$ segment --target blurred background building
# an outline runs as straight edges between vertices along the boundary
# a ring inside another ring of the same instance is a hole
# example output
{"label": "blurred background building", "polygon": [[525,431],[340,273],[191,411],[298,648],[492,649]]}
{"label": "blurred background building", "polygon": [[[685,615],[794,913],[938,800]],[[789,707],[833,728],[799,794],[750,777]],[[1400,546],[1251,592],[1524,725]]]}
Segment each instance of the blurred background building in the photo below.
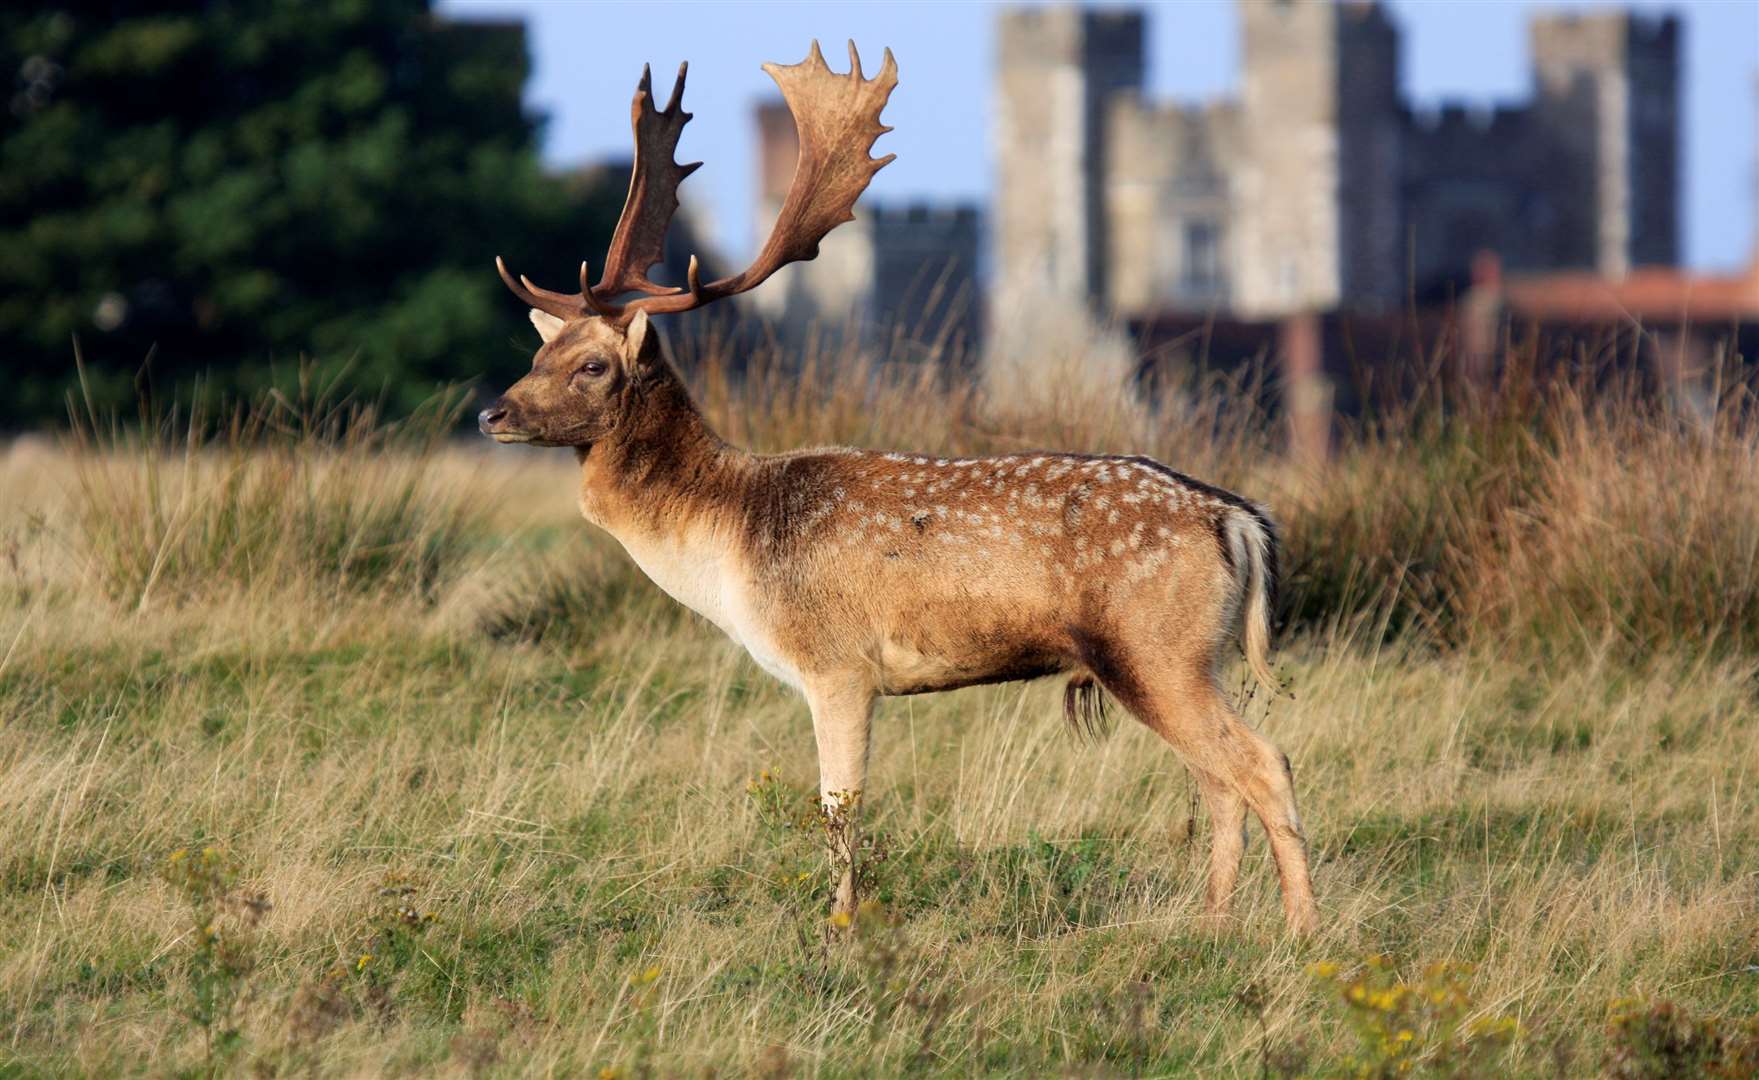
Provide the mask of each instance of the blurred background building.
{"label": "blurred background building", "polygon": [[[785,267],[745,302],[769,319],[779,334],[796,346],[812,334],[839,336],[850,330],[873,344],[901,353],[899,359],[958,361],[975,355],[981,332],[981,292],[978,280],[981,211],[974,203],[941,204],[922,201],[889,203],[866,196],[856,219],[837,228],[822,243],[815,261]],[[759,174],[753,248],[760,247],[788,192],[798,156],[798,139],[792,116],[780,98],[761,102],[754,108]]]}
{"label": "blurred background building", "polygon": [[1065,7],[1004,12],[998,36],[996,155],[997,290],[1001,298],[1086,295],[1102,311],[1129,315],[1165,307],[1269,317],[1316,309],[1380,310],[1463,285],[1476,252],[1497,251],[1510,270],[1580,268],[1618,278],[1635,265],[1674,264],[1678,257],[1679,23],[1617,11],[1540,17],[1531,26],[1536,98],[1485,114],[1454,105],[1419,113],[1400,98],[1400,31],[1377,4],[1276,1],[1239,3],[1243,63],[1242,98],[1192,108],[1145,100],[1144,14]]}
{"label": "blurred background building", "polygon": [[[1205,101],[1163,102],[1149,92],[1154,19],[1180,21],[1189,10],[1042,6],[989,9],[991,113],[960,144],[988,143],[994,181],[982,199],[870,195],[811,263],[788,267],[753,295],[674,322],[682,336],[709,325],[788,352],[830,339],[871,356],[962,365],[1005,358],[1023,372],[1059,346],[1125,357],[1117,379],[1150,388],[1173,367],[1268,365],[1270,387],[1288,410],[1355,410],[1364,369],[1386,387],[1410,375],[1413,355],[1449,354],[1465,374],[1489,378],[1498,339],[1520,325],[1625,337],[1607,348],[1682,385],[1758,344],[1759,268],[1702,277],[1681,269],[1686,22],[1609,6],[1534,17],[1527,28],[1531,91],[1492,107],[1414,103],[1401,87],[1408,41],[1392,8],[1364,0],[1237,0],[1238,90]],[[79,341],[95,405],[127,409],[143,385],[179,385],[200,374],[216,392],[261,388],[310,361],[338,386],[404,408],[457,379],[502,382],[526,363],[530,349],[489,266],[497,253],[541,283],[566,288],[580,259],[601,257],[628,180],[628,150],[567,169],[542,162],[546,118],[522,99],[551,9],[431,7],[428,0],[314,6],[145,4],[112,17],[68,2],[0,14],[0,43],[15,74],[0,179],[0,344],[14,392],[0,402],[0,426],[53,423],[76,385],[71,343]],[[792,179],[797,146],[791,117],[777,99],[738,97],[754,159],[753,251]],[[679,283],[692,253],[714,274],[737,269],[739,246],[704,210],[728,183],[725,164],[690,181],[657,280]],[[900,54],[912,92],[937,105],[945,92]],[[723,84],[693,66],[692,108],[712,102]],[[914,154],[933,140],[903,130],[878,149]],[[622,90],[591,107],[625,125]],[[570,86],[590,77],[571,59]]]}
{"label": "blurred background building", "polygon": [[1319,412],[1306,426],[1322,441],[1331,409],[1361,407],[1355,389],[1366,369],[1387,386],[1410,374],[1409,353],[1452,339],[1458,365],[1489,378],[1485,358],[1505,316],[1556,326],[1650,327],[1631,354],[1686,383],[1715,366],[1714,344],[1759,318],[1759,271],[1701,282],[1680,272],[1681,25],[1678,19],[1612,9],[1544,15],[1529,24],[1534,93],[1530,100],[1483,111],[1452,103],[1418,110],[1400,96],[1400,29],[1379,3],[1320,0],[1245,0],[1239,3],[1241,97],[1189,106],[1154,102],[1144,95],[1146,16],[1140,10],[1028,7],[1000,14],[996,55],[993,348],[1014,354],[1050,333],[1043,311],[1062,322],[1084,314],[1071,300],[1085,299],[1088,337],[1108,325],[1126,327],[1146,378],[1168,364],[1234,365],[1269,359],[1286,407]]}

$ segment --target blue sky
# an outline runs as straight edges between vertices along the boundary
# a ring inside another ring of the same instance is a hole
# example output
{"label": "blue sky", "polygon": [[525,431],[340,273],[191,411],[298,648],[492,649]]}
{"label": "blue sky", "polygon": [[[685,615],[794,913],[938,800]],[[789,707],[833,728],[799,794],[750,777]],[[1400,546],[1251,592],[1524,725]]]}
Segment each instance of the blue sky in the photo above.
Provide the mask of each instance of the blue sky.
{"label": "blue sky", "polygon": [[[984,199],[990,178],[988,114],[992,73],[993,3],[827,1],[582,3],[563,0],[440,0],[440,10],[458,16],[523,17],[530,27],[536,66],[527,100],[549,116],[544,154],[558,165],[629,154],[628,100],[643,62],[651,62],[663,96],[681,59],[692,65],[686,106],[696,115],[684,138],[679,160],[701,159],[708,164],[683,186],[694,207],[711,215],[713,234],[731,256],[745,255],[754,245],[750,206],[754,181],[752,103],[774,91],[758,64],[766,60],[797,62],[815,36],[836,68],[845,64],[844,39],[855,38],[871,73],[886,45],[897,57],[902,77],[885,117],[898,130],[882,138],[875,152],[896,152],[899,159],[877,176],[872,190],[880,198]],[[1684,231],[1686,261],[1704,270],[1744,266],[1753,245],[1755,103],[1759,96],[1759,3],[1754,0],[1681,0],[1667,4],[1646,2],[1619,5],[1647,13],[1678,12],[1685,25]],[[1404,32],[1403,79],[1408,97],[1420,107],[1448,98],[1483,104],[1525,98],[1529,89],[1526,21],[1541,10],[1606,7],[1602,0],[1388,0]],[[1238,53],[1233,0],[1177,0],[1150,4],[1150,90],[1157,97],[1191,101],[1235,93]]]}

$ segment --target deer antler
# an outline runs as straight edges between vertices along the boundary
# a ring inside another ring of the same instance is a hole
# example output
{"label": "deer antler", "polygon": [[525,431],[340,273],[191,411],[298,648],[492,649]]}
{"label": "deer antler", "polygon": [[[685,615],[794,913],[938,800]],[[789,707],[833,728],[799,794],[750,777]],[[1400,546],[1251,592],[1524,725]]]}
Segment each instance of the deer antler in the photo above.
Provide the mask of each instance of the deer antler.
{"label": "deer antler", "polygon": [[[624,323],[640,310],[655,314],[686,311],[754,288],[786,264],[815,258],[824,235],[853,217],[853,205],[877,171],[896,158],[891,153],[877,160],[868,156],[877,137],[891,129],[878,121],[897,80],[896,62],[887,48],[879,74],[865,80],[855,45],[849,42],[851,70],[845,77],[831,72],[815,40],[807,58],[797,65],[764,64],[764,69],[776,82],[794,118],[799,135],[799,156],[793,181],[771,233],[755,261],[742,273],[702,284],[695,255],[689,265],[687,290],[658,286],[647,277],[646,270],[662,258],[665,233],[678,206],[677,185],[702,163],[678,165],[672,157],[684,124],[692,117],[680,109],[686,69],[683,65],[666,109],[655,112],[651,100],[651,80],[646,67],[631,109],[637,150],[628,197],[612,241],[603,276],[596,286],[589,286],[586,263],[581,266],[581,293],[567,295],[539,288],[523,277],[516,279],[498,258],[496,264],[505,283],[524,303],[566,319],[594,315]],[[649,294],[619,306],[614,299],[630,290]]]}
{"label": "deer antler", "polygon": [[684,179],[701,166],[701,162],[679,165],[673,158],[683,128],[693,115],[680,110],[688,63],[681,64],[666,109],[656,112],[652,102],[651,78],[646,64],[632,104],[632,127],[636,146],[628,195],[608,252],[603,275],[593,291],[608,300],[630,291],[658,294],[676,293],[678,289],[657,285],[647,278],[647,270],[663,259],[665,235],[679,204],[677,189]]}

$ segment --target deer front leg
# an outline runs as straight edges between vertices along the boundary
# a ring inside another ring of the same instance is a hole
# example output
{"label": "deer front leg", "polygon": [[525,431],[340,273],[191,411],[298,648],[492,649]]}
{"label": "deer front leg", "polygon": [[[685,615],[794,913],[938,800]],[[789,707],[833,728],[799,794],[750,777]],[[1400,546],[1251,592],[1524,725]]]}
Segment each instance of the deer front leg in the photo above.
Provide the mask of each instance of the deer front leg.
{"label": "deer front leg", "polygon": [[871,718],[875,695],[869,686],[852,683],[830,682],[807,685],[806,694],[811,709],[820,765],[820,792],[833,878],[833,913],[853,917],[860,898],[857,894],[858,816],[866,778]]}

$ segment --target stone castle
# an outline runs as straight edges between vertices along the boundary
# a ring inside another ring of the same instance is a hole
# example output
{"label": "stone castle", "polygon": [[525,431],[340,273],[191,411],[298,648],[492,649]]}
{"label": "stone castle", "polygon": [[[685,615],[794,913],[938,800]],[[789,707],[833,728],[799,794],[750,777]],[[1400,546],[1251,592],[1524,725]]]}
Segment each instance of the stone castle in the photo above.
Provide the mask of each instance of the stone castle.
{"label": "stone castle", "polygon": [[1616,279],[1635,266],[1678,261],[1680,38],[1679,21],[1610,11],[1545,16],[1530,24],[1535,93],[1527,103],[1484,112],[1451,105],[1419,113],[1399,93],[1400,31],[1378,4],[1325,0],[1239,0],[1243,66],[1240,98],[1187,108],[1144,99],[1145,26],[1143,13],[1056,7],[1006,11],[999,18],[996,80],[993,308],[997,316],[1083,296],[1099,316],[1134,317],[1160,310],[1206,311],[1263,320],[1303,311],[1380,310],[1463,286],[1474,254],[1494,251],[1511,272],[1582,268]]}
{"label": "stone castle", "polygon": [[[830,235],[811,267],[789,267],[751,301],[787,336],[853,327],[896,348],[905,326],[922,354],[955,355],[981,342],[990,354],[1043,352],[1052,336],[1089,342],[1098,323],[1129,327],[1187,315],[1265,324],[1303,313],[1373,314],[1449,301],[1467,291],[1475,259],[1488,252],[1510,276],[1579,270],[1616,283],[1637,267],[1676,264],[1679,253],[1680,26],[1677,19],[1606,10],[1542,16],[1529,26],[1534,90],[1527,102],[1480,110],[1454,104],[1416,109],[1399,92],[1400,32],[1384,8],[1370,0],[1236,0],[1243,48],[1239,98],[1186,107],[1146,98],[1146,17],[1142,12],[1057,5],[998,13],[993,123],[994,193],[990,207],[864,201],[856,220]],[[778,99],[756,107],[760,181],[754,222],[766,230],[788,188],[798,147],[791,117]]]}
{"label": "stone castle", "polygon": [[[858,327],[870,336],[906,326],[912,336],[886,344],[949,359],[973,351],[979,339],[983,306],[977,282],[982,216],[976,205],[915,202],[894,205],[867,197],[855,219],[839,227],[821,242],[819,255],[807,266],[787,266],[777,273],[767,289],[754,292],[746,302],[773,319],[780,334],[836,334],[844,328]],[[779,99],[760,103],[754,111],[758,138],[758,185],[754,221],[763,233],[777,217],[791,181],[798,155],[798,138],[791,113]]]}

